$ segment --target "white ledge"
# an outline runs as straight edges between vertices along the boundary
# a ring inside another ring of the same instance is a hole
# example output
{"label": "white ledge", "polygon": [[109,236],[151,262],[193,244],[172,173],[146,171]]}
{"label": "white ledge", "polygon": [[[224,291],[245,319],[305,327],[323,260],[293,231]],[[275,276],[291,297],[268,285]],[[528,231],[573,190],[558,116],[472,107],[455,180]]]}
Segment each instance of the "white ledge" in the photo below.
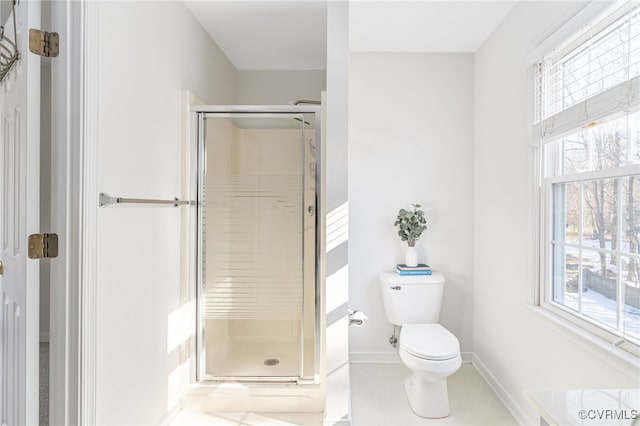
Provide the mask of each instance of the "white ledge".
{"label": "white ledge", "polygon": [[564,319],[540,306],[535,306],[525,302],[520,303],[535,315],[545,320],[556,329],[570,337],[591,348],[595,352],[598,350],[609,356],[613,360],[617,360],[626,364],[622,370],[628,373],[628,367],[632,366],[640,370],[640,359],[636,355],[621,348]]}
{"label": "white ledge", "polygon": [[524,392],[524,396],[540,415],[541,424],[552,425],[579,425],[583,424],[612,425],[618,426],[635,424],[635,420],[640,418],[640,389],[590,389],[588,390],[529,390]]}

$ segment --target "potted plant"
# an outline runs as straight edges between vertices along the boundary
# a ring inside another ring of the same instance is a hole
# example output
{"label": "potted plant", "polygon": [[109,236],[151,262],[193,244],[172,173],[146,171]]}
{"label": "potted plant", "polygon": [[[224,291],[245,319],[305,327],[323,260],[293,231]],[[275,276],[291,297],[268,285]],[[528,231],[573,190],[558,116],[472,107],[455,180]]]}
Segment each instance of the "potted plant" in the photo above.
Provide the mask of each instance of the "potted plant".
{"label": "potted plant", "polygon": [[398,234],[402,241],[406,241],[408,245],[406,255],[405,264],[410,267],[417,266],[418,263],[417,252],[415,248],[415,242],[419,239],[421,235],[427,228],[425,214],[421,208],[421,204],[412,204],[413,210],[400,209],[397,216],[397,219],[394,224],[398,229]]}

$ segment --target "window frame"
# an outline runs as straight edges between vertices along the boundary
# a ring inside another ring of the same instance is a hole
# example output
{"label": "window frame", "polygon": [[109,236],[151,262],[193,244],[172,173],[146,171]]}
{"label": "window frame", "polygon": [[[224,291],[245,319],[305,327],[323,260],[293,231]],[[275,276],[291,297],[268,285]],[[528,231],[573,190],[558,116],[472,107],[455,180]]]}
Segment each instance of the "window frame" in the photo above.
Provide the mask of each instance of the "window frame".
{"label": "window frame", "polygon": [[[548,116],[543,116],[543,111],[546,107],[544,95],[544,73],[547,72],[544,63],[546,56],[541,62],[534,64],[530,79],[533,83],[532,92],[534,100],[532,107],[533,118],[531,130],[532,160],[533,165],[532,172],[534,209],[533,246],[535,247],[537,267],[533,269],[534,280],[533,303],[568,325],[573,325],[613,347],[619,348],[635,356],[640,358],[640,339],[625,334],[624,329],[612,328],[553,300],[553,255],[554,211],[553,186],[558,183],[581,182],[597,179],[619,178],[640,175],[640,164],[629,164],[613,169],[597,170],[560,175],[556,173],[561,165],[561,143],[557,141],[553,147],[547,144],[558,140],[569,134],[575,133],[595,122],[599,125],[610,120],[630,115],[640,110],[640,96],[633,94],[640,93],[640,76],[633,77]],[[569,45],[578,47],[582,44],[572,40]],[[603,20],[596,21],[595,26],[601,26]],[[572,55],[568,54],[560,56],[563,60]],[[621,254],[619,245],[616,253]],[[585,214],[582,206],[580,214]]]}
{"label": "window frame", "polygon": [[[554,220],[553,185],[559,183],[583,182],[596,179],[620,178],[630,176],[640,176],[640,165],[630,165],[615,169],[584,172],[568,175],[542,177],[542,184],[540,202],[542,214],[540,227],[541,231],[540,245],[541,253],[539,289],[539,298],[538,305],[561,318],[604,340],[610,344],[640,357],[640,339],[635,339],[631,336],[625,336],[624,332],[610,328],[605,325],[553,300],[553,232]],[[556,157],[560,147],[554,147],[552,156]]]}

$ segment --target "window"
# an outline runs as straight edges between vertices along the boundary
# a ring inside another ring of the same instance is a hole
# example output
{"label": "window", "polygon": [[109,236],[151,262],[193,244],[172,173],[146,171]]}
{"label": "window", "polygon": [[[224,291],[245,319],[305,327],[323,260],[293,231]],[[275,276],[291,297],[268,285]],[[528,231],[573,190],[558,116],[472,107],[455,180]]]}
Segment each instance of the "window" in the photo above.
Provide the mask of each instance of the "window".
{"label": "window", "polygon": [[574,38],[545,57],[535,68],[535,115],[534,132],[540,148],[541,261],[540,304],[551,311],[579,325],[616,345],[637,353],[640,346],[640,111],[640,9],[637,2],[630,2],[595,22],[587,32]]}

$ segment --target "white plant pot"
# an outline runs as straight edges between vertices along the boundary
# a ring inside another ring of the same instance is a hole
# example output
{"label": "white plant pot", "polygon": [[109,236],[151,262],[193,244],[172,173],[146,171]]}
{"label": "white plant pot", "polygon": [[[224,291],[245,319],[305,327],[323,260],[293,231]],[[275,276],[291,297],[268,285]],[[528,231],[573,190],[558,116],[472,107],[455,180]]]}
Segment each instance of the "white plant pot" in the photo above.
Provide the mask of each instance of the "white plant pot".
{"label": "white plant pot", "polygon": [[405,257],[405,262],[406,266],[410,267],[414,267],[418,265],[418,254],[416,249],[417,248],[408,246],[406,250]]}

